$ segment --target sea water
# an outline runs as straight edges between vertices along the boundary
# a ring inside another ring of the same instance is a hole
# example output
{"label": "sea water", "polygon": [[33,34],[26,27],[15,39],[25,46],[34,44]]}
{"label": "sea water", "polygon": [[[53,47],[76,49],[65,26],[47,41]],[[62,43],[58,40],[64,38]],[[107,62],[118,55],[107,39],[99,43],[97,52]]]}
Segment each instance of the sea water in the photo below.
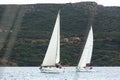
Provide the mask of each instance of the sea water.
{"label": "sea water", "polygon": [[39,67],[0,67],[0,80],[120,80],[120,67],[93,67],[93,71],[89,72],[76,72],[76,68],[74,67],[65,67],[65,71],[58,74],[42,73],[40,72]]}

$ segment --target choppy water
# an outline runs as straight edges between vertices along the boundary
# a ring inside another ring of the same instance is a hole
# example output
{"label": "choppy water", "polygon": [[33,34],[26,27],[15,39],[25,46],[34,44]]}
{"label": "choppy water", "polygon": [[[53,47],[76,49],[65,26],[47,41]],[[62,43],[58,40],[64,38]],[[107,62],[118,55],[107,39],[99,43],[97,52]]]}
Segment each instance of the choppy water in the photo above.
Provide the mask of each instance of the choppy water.
{"label": "choppy water", "polygon": [[65,67],[65,72],[63,72],[59,74],[53,74],[41,73],[39,69],[39,67],[0,67],[0,80],[120,80],[120,67],[96,67],[92,68],[96,71],[90,72],[76,72],[76,71],[75,67]]}

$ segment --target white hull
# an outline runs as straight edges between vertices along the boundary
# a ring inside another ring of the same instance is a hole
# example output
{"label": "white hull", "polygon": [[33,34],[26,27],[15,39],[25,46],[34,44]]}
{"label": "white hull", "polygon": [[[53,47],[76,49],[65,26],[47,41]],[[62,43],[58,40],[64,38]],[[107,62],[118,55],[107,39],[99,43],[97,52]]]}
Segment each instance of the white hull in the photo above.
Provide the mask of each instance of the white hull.
{"label": "white hull", "polygon": [[90,72],[95,70],[89,68],[89,67],[87,68],[76,68],[76,71],[79,72]]}
{"label": "white hull", "polygon": [[64,72],[64,69],[63,68],[59,69],[61,68],[51,67],[46,67],[48,68],[44,68],[40,69],[42,73],[57,73]]}

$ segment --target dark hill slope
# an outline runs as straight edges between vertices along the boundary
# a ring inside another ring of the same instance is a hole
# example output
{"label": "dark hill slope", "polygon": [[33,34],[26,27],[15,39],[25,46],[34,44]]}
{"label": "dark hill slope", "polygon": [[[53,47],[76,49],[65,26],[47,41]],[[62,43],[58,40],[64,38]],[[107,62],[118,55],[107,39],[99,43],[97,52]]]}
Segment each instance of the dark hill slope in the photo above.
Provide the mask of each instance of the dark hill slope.
{"label": "dark hill slope", "polygon": [[44,4],[31,5],[25,6],[25,13],[23,16],[22,25],[17,36],[17,37],[14,48],[13,48],[11,53],[10,60],[11,60],[17,63],[18,65],[23,66],[37,66],[42,63],[46,50],[47,49],[50,37],[51,36],[58,10],[61,10],[61,63],[64,65],[77,65],[78,62],[85,42],[86,38],[90,25],[94,26],[93,27],[94,35],[94,47],[92,61],[93,65],[98,66],[120,66],[120,49],[119,51],[120,45],[120,22],[119,24],[120,18],[120,7],[106,7],[96,4],[98,3],[92,2],[81,2],[83,3],[78,3],[70,4],[72,3],[64,4]]}

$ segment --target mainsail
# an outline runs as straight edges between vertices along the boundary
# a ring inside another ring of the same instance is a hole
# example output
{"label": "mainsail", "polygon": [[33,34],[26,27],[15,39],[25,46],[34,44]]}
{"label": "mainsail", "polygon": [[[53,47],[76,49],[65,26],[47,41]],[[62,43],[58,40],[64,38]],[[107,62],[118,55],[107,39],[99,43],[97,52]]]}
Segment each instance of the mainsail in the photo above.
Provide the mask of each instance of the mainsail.
{"label": "mainsail", "polygon": [[90,29],[90,30],[88,34],[88,35],[84,49],[79,62],[78,67],[81,68],[85,67],[85,66],[91,62],[92,53],[93,47],[93,34],[92,25]]}
{"label": "mainsail", "polygon": [[49,44],[45,57],[43,61],[42,66],[55,66],[56,63],[59,63],[60,59],[60,12],[59,10],[57,17],[55,25],[53,31]]}

